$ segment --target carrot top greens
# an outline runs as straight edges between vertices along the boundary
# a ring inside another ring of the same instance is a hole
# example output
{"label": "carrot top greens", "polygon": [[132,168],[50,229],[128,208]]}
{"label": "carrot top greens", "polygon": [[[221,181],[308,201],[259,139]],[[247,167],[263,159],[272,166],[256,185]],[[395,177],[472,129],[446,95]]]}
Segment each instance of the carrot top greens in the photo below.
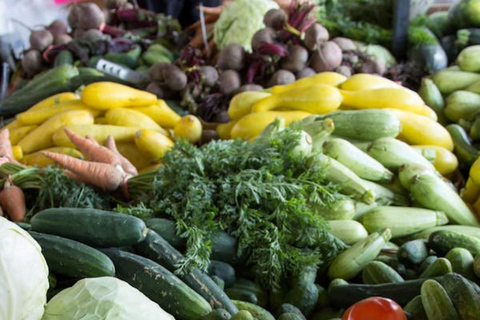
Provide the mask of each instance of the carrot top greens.
{"label": "carrot top greens", "polygon": [[216,231],[224,230],[238,239],[238,253],[248,257],[246,262],[252,269],[258,281],[269,289],[278,289],[282,277],[297,275],[308,266],[316,266],[336,255],[345,246],[328,233],[328,225],[322,217],[312,211],[309,204],[331,204],[338,196],[337,187],[326,180],[321,168],[309,166],[309,157],[299,152],[301,131],[288,128],[273,134],[268,139],[258,139],[250,143],[242,141],[215,141],[198,148],[186,142],[177,142],[173,148],[162,160],[163,164],[158,171],[140,175],[129,180],[129,192],[133,199],[146,204],[156,215],[172,217],[177,223],[177,232],[188,241],[185,258],[178,266],[178,272],[185,272],[195,267],[208,268],[212,236]]}

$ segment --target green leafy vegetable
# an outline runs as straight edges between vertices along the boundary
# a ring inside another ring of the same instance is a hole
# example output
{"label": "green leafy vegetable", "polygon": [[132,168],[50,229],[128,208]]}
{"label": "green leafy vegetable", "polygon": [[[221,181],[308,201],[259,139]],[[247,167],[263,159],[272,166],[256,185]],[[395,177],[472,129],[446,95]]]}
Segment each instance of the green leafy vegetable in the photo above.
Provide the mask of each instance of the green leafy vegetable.
{"label": "green leafy vegetable", "polygon": [[338,188],[326,180],[321,168],[308,166],[308,157],[297,151],[303,132],[289,128],[274,133],[270,139],[259,139],[250,143],[242,141],[216,141],[198,148],[186,142],[178,142],[162,160],[163,166],[156,172],[140,175],[129,180],[129,191],[132,198],[145,203],[154,210],[155,214],[173,217],[177,222],[177,229],[187,241],[185,259],[178,267],[178,272],[185,272],[195,267],[206,269],[209,263],[212,236],[215,232],[224,230],[239,240],[239,253],[246,253],[249,257],[247,262],[252,268],[259,282],[266,287],[277,289],[283,276],[296,275],[307,266],[316,266],[334,257],[345,246],[328,233],[328,226],[321,216],[312,212],[309,204],[322,204],[327,206],[343,196],[337,193]]}

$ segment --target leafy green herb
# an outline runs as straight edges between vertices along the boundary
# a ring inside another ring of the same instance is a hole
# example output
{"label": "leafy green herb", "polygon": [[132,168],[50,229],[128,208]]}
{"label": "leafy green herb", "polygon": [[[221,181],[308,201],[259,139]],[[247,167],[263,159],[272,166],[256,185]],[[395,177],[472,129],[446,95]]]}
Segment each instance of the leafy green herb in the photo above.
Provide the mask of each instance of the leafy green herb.
{"label": "leafy green herb", "polygon": [[153,217],[153,210],[149,208],[148,208],[142,203],[137,204],[139,205],[133,206],[129,206],[125,207],[119,204],[117,204],[115,211],[125,214],[134,216],[139,218],[145,221]]}
{"label": "leafy green herb", "polygon": [[328,233],[328,225],[321,216],[313,212],[309,204],[315,203],[328,206],[338,198],[338,188],[327,181],[321,169],[308,166],[309,158],[298,153],[300,131],[289,128],[274,134],[270,139],[259,139],[251,143],[240,141],[216,141],[198,148],[186,142],[178,142],[162,160],[163,164],[157,172],[140,175],[129,180],[129,191],[132,198],[145,203],[158,215],[167,215],[177,220],[177,231],[188,241],[184,260],[178,266],[178,272],[186,272],[195,267],[207,268],[211,251],[212,234],[223,229],[238,240],[238,253],[248,256],[247,262],[255,273],[258,282],[271,289],[278,289],[282,277],[297,274],[307,266],[317,266],[335,256],[345,246]]}

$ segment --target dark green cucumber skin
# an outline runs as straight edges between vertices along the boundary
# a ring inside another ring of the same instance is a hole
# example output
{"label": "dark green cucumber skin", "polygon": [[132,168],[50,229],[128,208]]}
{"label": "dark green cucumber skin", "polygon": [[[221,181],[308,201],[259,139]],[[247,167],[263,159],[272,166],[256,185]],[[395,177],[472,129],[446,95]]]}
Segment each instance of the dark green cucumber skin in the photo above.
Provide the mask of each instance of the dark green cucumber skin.
{"label": "dark green cucumber skin", "polygon": [[462,248],[466,249],[471,252],[473,256],[480,254],[480,239],[474,238],[463,234],[450,231],[443,230],[439,230],[432,233],[429,237],[428,242],[428,246],[435,251],[440,254],[445,255],[450,250],[454,248]]}
{"label": "dark green cucumber skin", "polygon": [[435,261],[439,258],[438,257],[434,255],[431,255],[424,259],[424,260],[421,264],[418,270],[418,273],[421,274]]}
{"label": "dark green cucumber skin", "polygon": [[120,213],[86,208],[49,208],[38,213],[31,219],[31,226],[32,230],[44,233],[53,234],[78,241],[96,247],[117,247],[130,246],[142,241],[145,237],[147,229],[144,222],[140,219],[135,217]]}
{"label": "dark green cucumber skin", "polygon": [[233,287],[225,289],[225,292],[231,300],[238,300],[248,302],[253,304],[258,305],[258,299],[255,293],[247,289],[243,288],[237,288]]}
{"label": "dark green cucumber skin", "polygon": [[317,286],[313,283],[302,283],[293,287],[286,295],[282,303],[288,303],[293,305],[297,307],[307,318],[311,315],[314,310],[318,300],[319,294]]}
{"label": "dark green cucumber skin", "polygon": [[277,319],[280,320],[302,320],[303,318],[298,315],[299,314],[293,313],[284,313]]}
{"label": "dark green cucumber skin", "polygon": [[135,254],[114,249],[105,249],[101,250],[110,257],[115,265],[117,277],[125,281],[140,291],[166,311],[171,314],[177,319],[184,320],[193,320],[200,319],[211,312],[212,308],[203,298],[184,283],[172,273],[162,266],[151,260]]}
{"label": "dark green cucumber skin", "polygon": [[286,303],[284,305],[283,303],[277,311],[277,317],[281,316],[282,314],[289,313],[289,314],[293,313],[299,316],[301,320],[306,320],[305,316],[302,313],[298,308],[293,305]]}
{"label": "dark green cucumber skin", "polygon": [[405,280],[391,267],[384,263],[380,261],[373,261],[366,266],[362,271],[362,278],[364,283],[367,284],[395,283],[402,282]]}
{"label": "dark green cucumber skin", "polygon": [[54,66],[56,67],[61,65],[66,64],[72,65],[74,60],[71,52],[67,50],[62,50],[55,58],[54,62]]}
{"label": "dark green cucumber skin", "polygon": [[216,309],[201,319],[204,320],[228,320],[232,318],[231,314],[227,311],[223,309]]}
{"label": "dark green cucumber skin", "polygon": [[[259,305],[261,307],[266,308],[268,304],[268,300],[269,298],[267,292],[262,289],[258,284],[250,280],[244,278],[240,278],[228,289],[237,289],[241,291],[246,291],[252,293],[255,297],[257,301],[255,304]],[[241,300],[243,299],[239,299],[231,298],[233,300]]]}
{"label": "dark green cucumber skin", "polygon": [[414,320],[428,320],[425,310],[422,303],[421,296],[422,295],[418,295],[409,302],[407,304],[404,308],[404,311],[408,312],[410,316],[409,319]]}
{"label": "dark green cucumber skin", "polygon": [[452,266],[452,271],[461,275],[472,281],[477,281],[478,278],[475,275],[473,266],[474,264],[474,258],[472,254],[467,250],[463,248],[454,248],[447,253],[446,258],[451,262]]}
{"label": "dark green cucumber skin", "polygon": [[59,274],[75,278],[83,278],[94,277],[115,276],[115,268],[113,263],[110,258],[98,250],[76,241],[64,238],[58,236],[29,231],[29,233],[39,244],[42,249],[42,253],[46,260],[50,271]]}
{"label": "dark green cucumber skin", "polygon": [[480,315],[480,295],[477,291],[475,285],[467,279],[460,275],[455,273],[451,273],[444,276],[441,282],[442,286],[445,288],[457,311],[459,316],[459,320],[469,320],[478,319]]}
{"label": "dark green cucumber skin", "polygon": [[[245,261],[246,256],[238,256],[237,251],[237,240],[229,235],[225,232],[220,232],[215,234],[212,240],[212,250],[210,259],[220,261],[234,265]],[[147,221],[147,227],[161,236],[176,249],[180,251],[184,250],[186,246],[186,239],[176,234],[176,226],[175,222],[164,218],[154,218]]]}
{"label": "dark green cucumber skin", "polygon": [[452,272],[452,266],[449,260],[445,258],[442,257],[435,260],[432,264],[428,266],[422,274],[420,274],[419,278],[430,278],[444,275],[448,273]]}
{"label": "dark green cucumber skin", "polygon": [[234,284],[236,279],[235,269],[230,265],[224,262],[215,260],[211,260],[208,269],[208,275],[211,276],[215,275],[219,277],[224,280],[226,286],[228,287]]}
{"label": "dark green cucumber skin", "polygon": [[233,302],[237,307],[240,310],[244,310],[249,311],[256,320],[275,320],[275,319],[271,313],[266,310],[265,309],[253,304],[247,302],[235,300],[233,300]]}
{"label": "dark green cucumber skin", "polygon": [[[190,273],[181,276],[181,279],[189,286],[203,297],[215,308],[223,308],[233,315],[239,312],[237,308],[223,290],[219,288],[215,282],[206,274],[197,268]],[[176,266],[183,258],[182,254],[174,248],[158,234],[151,230],[148,230],[145,240],[134,246],[135,250],[140,254],[157,262],[172,272],[176,270]]]}
{"label": "dark green cucumber skin", "polygon": [[420,240],[415,240],[404,243],[398,250],[397,255],[398,261],[406,265],[410,266],[417,265],[423,262],[423,261],[428,255],[428,249],[426,245],[426,241],[422,239],[418,239]]}

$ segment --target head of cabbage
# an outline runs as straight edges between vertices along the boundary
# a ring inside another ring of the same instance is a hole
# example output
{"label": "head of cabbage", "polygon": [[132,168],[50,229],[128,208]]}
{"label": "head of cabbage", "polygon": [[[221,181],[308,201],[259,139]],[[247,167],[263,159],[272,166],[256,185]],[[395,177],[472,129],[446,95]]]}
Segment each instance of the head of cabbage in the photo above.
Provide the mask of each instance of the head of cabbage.
{"label": "head of cabbage", "polygon": [[278,9],[279,7],[277,3],[273,0],[234,0],[226,7],[215,24],[214,31],[214,40],[218,49],[223,50],[229,43],[237,43],[243,46],[246,51],[252,52],[251,41],[255,33],[259,30],[265,27],[263,20],[265,14],[271,9]]}
{"label": "head of cabbage", "polygon": [[48,277],[48,268],[45,259],[41,253],[41,249],[37,242],[24,230],[15,224],[0,216],[0,319],[11,320],[38,320],[42,318],[46,301],[46,294],[49,286]]}
{"label": "head of cabbage", "polygon": [[141,292],[127,283],[119,279],[111,277],[101,277],[97,278],[88,278],[80,280],[72,287],[64,290],[53,297],[48,303],[46,307],[44,316],[41,320],[153,320],[173,320],[175,318],[166,312],[157,304],[149,299]]}

